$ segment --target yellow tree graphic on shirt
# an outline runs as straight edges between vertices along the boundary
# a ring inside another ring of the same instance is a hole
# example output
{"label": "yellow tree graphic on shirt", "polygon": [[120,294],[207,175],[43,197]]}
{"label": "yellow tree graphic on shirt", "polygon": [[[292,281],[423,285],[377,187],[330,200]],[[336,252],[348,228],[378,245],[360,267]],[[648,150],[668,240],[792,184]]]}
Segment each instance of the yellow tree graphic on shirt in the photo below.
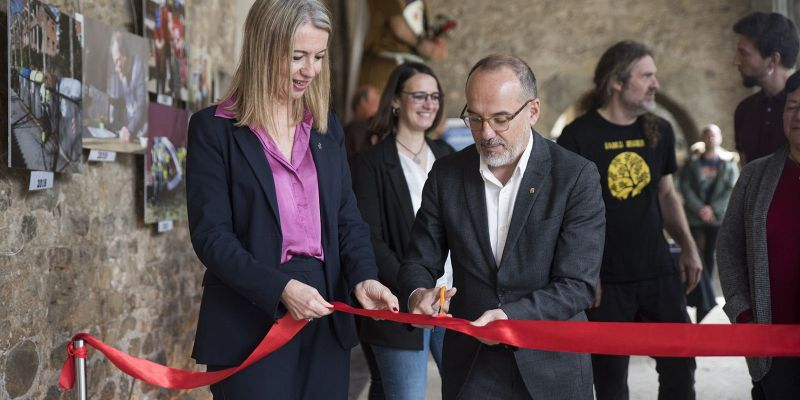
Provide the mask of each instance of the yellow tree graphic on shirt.
{"label": "yellow tree graphic on shirt", "polygon": [[650,171],[648,166],[642,157],[635,153],[631,152],[623,152],[613,158],[608,168],[608,185],[611,195],[615,198],[622,200],[639,195],[644,188],[650,183],[651,177]]}

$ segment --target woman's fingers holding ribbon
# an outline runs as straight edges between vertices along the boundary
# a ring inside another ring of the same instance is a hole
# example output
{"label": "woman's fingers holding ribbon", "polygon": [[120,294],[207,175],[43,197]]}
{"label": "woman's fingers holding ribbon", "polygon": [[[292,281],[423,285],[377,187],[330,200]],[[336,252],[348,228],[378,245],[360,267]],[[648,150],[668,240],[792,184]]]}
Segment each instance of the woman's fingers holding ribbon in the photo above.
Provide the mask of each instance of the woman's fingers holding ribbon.
{"label": "woman's fingers holding ribbon", "polygon": [[393,312],[399,312],[399,304],[395,295],[385,286],[376,280],[372,279],[368,279],[361,282],[356,285],[354,291],[354,295],[364,309],[373,310],[390,310]]}
{"label": "woman's fingers holding ribbon", "polygon": [[288,310],[292,317],[297,320],[304,319],[309,320],[327,315],[333,313],[333,305],[326,301],[315,288],[296,280],[292,279],[287,283],[281,296],[281,301]]}

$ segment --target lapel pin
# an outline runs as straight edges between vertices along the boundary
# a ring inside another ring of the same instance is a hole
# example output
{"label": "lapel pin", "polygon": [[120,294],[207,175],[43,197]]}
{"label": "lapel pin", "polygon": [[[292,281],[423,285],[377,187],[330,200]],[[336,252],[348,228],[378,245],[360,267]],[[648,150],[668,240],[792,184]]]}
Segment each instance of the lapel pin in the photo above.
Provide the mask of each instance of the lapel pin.
{"label": "lapel pin", "polygon": [[323,147],[321,142],[317,142],[317,147],[320,151],[322,148]]}
{"label": "lapel pin", "polygon": [[530,189],[529,187],[529,193],[532,194],[535,192],[535,188],[531,187]]}

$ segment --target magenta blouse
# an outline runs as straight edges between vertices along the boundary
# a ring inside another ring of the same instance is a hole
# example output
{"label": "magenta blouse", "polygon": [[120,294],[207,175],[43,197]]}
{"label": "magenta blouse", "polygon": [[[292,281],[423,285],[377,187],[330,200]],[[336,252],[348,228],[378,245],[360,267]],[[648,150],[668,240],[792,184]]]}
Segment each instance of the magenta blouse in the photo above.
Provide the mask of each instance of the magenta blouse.
{"label": "magenta blouse", "polygon": [[[261,128],[249,126],[250,130],[259,140],[272,172],[279,211],[282,238],[280,263],[284,264],[294,256],[308,256],[324,261],[321,237],[321,222],[319,192],[316,168],[309,145],[313,116],[306,108],[302,120],[296,127],[291,160],[286,159],[270,136]],[[230,99],[218,104],[214,116],[231,119],[235,118],[234,114],[225,108],[234,102]]]}

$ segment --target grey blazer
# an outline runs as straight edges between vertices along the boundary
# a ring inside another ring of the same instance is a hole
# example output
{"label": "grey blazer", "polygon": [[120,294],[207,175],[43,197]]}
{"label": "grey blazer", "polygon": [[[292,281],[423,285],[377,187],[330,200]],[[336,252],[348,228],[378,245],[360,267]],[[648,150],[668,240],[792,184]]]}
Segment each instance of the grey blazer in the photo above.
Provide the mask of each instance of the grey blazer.
{"label": "grey blazer", "polygon": [[[723,310],[734,324],[738,316],[746,310],[752,310],[755,323],[771,324],[771,310],[768,253],[766,230],[767,213],[788,155],[788,147],[784,145],[771,155],[752,161],[745,166],[737,183],[732,192],[729,205],[720,229],[717,245],[717,259],[721,284],[726,303]],[[771,358],[747,358],[748,367],[753,380],[760,380],[768,372]]]}
{"label": "grey blazer", "polygon": [[[415,288],[431,288],[443,270],[443,263],[449,249],[453,267],[454,286],[459,290],[451,301],[450,312],[457,317],[474,320],[490,309],[501,308],[511,320],[563,320],[586,321],[584,310],[591,304],[598,279],[604,244],[605,214],[598,171],[593,163],[541,137],[533,130],[531,155],[516,198],[502,260],[496,264],[490,245],[484,183],[479,173],[479,156],[474,145],[436,162],[424,187],[421,207],[416,216],[409,245],[398,276],[401,299],[406,299]],[[516,363],[532,398],[592,399],[592,372],[589,354],[551,352],[519,349],[514,352]],[[455,399],[472,370],[471,365],[482,345],[477,339],[448,330],[444,342],[442,377],[444,399]]]}

